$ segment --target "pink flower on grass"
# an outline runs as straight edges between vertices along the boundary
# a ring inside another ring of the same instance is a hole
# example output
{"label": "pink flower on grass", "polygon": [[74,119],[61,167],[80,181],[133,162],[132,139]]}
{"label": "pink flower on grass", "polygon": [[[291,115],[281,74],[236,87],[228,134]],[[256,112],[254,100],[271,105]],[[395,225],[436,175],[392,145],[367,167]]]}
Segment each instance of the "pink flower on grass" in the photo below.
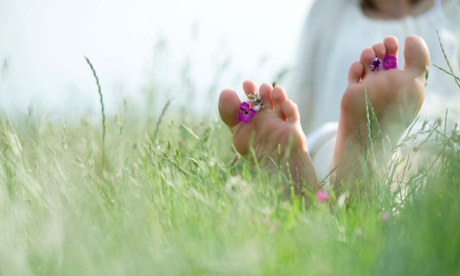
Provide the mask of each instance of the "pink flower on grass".
{"label": "pink flower on grass", "polygon": [[248,102],[242,102],[240,106],[240,111],[237,117],[237,121],[240,122],[242,121],[243,123],[247,124],[250,120],[256,114],[256,110],[253,109]]}
{"label": "pink flower on grass", "polygon": [[381,70],[383,66],[382,65],[382,60],[380,58],[376,57],[372,57],[370,60],[371,64],[370,67],[372,70],[373,71],[379,71]]}
{"label": "pink flower on grass", "polygon": [[385,212],[382,214],[381,215],[380,219],[383,221],[388,221],[390,218],[390,214],[389,212]]}
{"label": "pink flower on grass", "polygon": [[320,203],[324,203],[328,201],[329,197],[328,193],[326,193],[326,192],[322,190],[318,190],[315,194],[317,198]]}
{"label": "pink flower on grass", "polygon": [[383,67],[385,70],[392,69],[396,68],[397,66],[397,58],[394,56],[388,54],[387,53],[383,59]]}

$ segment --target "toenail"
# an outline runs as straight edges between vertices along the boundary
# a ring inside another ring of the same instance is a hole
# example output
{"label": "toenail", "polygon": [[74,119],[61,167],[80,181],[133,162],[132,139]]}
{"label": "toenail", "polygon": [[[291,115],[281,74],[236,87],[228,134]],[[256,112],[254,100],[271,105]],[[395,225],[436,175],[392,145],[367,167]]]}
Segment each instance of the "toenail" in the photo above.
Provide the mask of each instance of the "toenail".
{"label": "toenail", "polygon": [[396,57],[392,55],[386,54],[384,58],[383,59],[383,68],[386,70],[397,68],[397,59]]}
{"label": "toenail", "polygon": [[382,60],[380,58],[376,57],[372,57],[370,60],[371,64],[370,67],[372,70],[373,71],[379,71],[381,70],[383,66],[382,64]]}

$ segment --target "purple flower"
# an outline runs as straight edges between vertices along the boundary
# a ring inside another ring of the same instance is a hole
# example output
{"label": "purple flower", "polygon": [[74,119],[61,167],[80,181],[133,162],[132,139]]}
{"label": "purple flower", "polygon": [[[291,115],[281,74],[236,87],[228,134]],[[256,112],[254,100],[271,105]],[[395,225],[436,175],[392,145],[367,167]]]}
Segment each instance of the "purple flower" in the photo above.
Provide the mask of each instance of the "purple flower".
{"label": "purple flower", "polygon": [[371,64],[370,67],[372,70],[373,71],[379,71],[381,70],[383,66],[382,65],[382,60],[380,58],[376,57],[372,57],[370,60]]}
{"label": "purple flower", "polygon": [[329,196],[326,192],[322,190],[318,190],[315,194],[317,198],[320,203],[324,203],[324,202],[328,201],[329,197]]}
{"label": "purple flower", "polygon": [[394,56],[388,54],[387,53],[383,59],[383,67],[385,70],[392,69],[396,68],[397,66],[397,58]]}
{"label": "purple flower", "polygon": [[243,123],[247,124],[252,117],[256,114],[256,111],[252,108],[248,102],[242,102],[240,106],[240,111],[237,117],[237,121],[239,122],[243,121]]}

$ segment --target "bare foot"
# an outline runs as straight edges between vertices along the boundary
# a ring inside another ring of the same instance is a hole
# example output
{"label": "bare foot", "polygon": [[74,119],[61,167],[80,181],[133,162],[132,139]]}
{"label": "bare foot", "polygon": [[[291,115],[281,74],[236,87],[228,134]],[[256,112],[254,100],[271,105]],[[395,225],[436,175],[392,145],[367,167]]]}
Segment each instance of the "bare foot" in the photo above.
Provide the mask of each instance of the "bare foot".
{"label": "bare foot", "polygon": [[[375,71],[371,70],[371,58],[378,57],[382,59],[386,54],[397,56],[398,42],[395,37],[389,36],[383,42],[363,50],[359,62],[352,63],[348,75],[348,85],[343,95],[336,144],[334,151],[333,166],[336,170],[336,183],[349,179],[361,177],[362,169],[361,163],[371,149],[375,150],[377,157],[382,148],[382,141],[388,141],[395,144],[403,133],[416,117],[424,99],[425,76],[429,60],[429,52],[425,42],[418,36],[409,36],[405,42],[404,54],[405,64],[404,70],[394,69]],[[368,122],[372,120],[372,129],[369,134]],[[366,96],[370,104],[366,106]],[[378,126],[372,118],[377,118]],[[371,112],[375,112],[375,117]]]}
{"label": "bare foot", "polygon": [[299,113],[296,104],[287,98],[286,93],[282,87],[278,86],[274,88],[268,84],[262,84],[259,90],[255,83],[251,81],[245,81],[243,87],[245,94],[248,95],[259,93],[265,106],[259,111],[255,115],[247,124],[237,121],[237,117],[239,113],[241,102],[234,90],[225,90],[221,93],[218,106],[220,115],[224,123],[229,127],[233,137],[233,143],[236,150],[244,157],[251,158],[253,153],[259,164],[267,168],[268,170],[277,168],[273,165],[279,165],[285,173],[289,174],[293,178],[296,192],[299,193],[304,185],[308,185],[311,189],[317,189],[317,178],[309,155],[307,150],[306,137],[301,127]]}

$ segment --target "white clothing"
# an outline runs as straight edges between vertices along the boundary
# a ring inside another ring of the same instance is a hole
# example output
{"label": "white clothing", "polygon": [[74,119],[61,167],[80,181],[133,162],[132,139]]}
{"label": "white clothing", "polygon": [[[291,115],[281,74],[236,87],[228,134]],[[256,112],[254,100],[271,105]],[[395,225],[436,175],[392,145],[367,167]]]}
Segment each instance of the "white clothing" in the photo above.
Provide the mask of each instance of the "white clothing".
{"label": "white clothing", "polygon": [[[442,7],[441,0],[435,0],[436,4],[428,11],[416,17],[408,16],[398,20],[382,20],[369,18],[364,15],[359,5],[354,0],[317,0],[311,7],[302,36],[296,77],[299,81],[292,90],[296,93],[292,95],[293,100],[298,104],[300,111],[302,126],[306,133],[311,135],[307,138],[314,162],[319,171],[328,171],[329,163],[324,164],[324,160],[331,160],[335,135],[330,124],[323,127],[325,123],[338,121],[342,94],[346,87],[348,70],[350,65],[359,58],[362,50],[382,41],[385,36],[392,35],[396,36],[400,43],[400,49],[398,53],[398,68],[404,68],[403,54],[404,40],[408,35],[416,34],[424,39],[430,51],[431,63],[448,69],[437,36],[438,30],[445,52],[456,75],[460,75],[460,25],[457,21],[458,15],[448,16],[447,7]],[[446,109],[449,109],[449,118],[455,121],[460,122],[460,89],[452,77],[430,65],[428,84],[425,93],[425,102],[419,114],[421,120],[428,119],[445,119]],[[460,8],[456,0],[446,1],[450,11]],[[315,160],[315,152],[321,152],[321,161]]]}

